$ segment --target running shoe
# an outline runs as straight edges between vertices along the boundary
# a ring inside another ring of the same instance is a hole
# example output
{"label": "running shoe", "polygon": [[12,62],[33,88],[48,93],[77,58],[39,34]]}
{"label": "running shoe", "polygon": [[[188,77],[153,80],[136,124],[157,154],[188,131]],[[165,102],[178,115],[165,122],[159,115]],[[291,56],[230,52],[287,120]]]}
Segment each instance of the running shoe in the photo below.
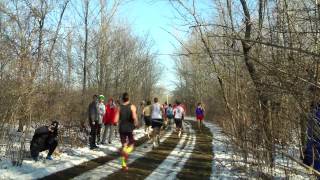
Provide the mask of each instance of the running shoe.
{"label": "running shoe", "polygon": [[52,156],[49,156],[49,155],[45,158],[48,160],[53,160]]}
{"label": "running shoe", "polygon": [[124,171],[128,171],[128,166],[122,166],[122,170]]}
{"label": "running shoe", "polygon": [[156,142],[153,142],[153,146],[152,147],[153,149],[157,147],[157,146]]}

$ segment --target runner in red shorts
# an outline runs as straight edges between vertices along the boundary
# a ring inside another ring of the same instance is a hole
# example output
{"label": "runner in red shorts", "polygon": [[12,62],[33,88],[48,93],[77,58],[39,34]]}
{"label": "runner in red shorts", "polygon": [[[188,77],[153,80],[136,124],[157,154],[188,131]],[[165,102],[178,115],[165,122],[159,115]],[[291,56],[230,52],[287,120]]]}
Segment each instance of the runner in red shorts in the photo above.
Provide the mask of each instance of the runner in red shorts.
{"label": "runner in red shorts", "polygon": [[201,133],[202,130],[204,116],[204,112],[205,112],[204,108],[203,108],[201,103],[198,103],[198,105],[196,109],[196,117],[198,124],[198,128]]}

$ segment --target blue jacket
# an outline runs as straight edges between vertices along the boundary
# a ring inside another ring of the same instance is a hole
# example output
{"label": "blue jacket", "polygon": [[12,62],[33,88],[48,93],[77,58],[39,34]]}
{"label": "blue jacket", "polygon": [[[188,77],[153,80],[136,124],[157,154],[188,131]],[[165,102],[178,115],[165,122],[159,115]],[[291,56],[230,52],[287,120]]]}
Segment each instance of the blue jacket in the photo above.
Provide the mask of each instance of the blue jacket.
{"label": "blue jacket", "polygon": [[308,139],[317,142],[315,143],[320,143],[320,104],[317,104],[312,110],[308,119],[307,130]]}
{"label": "blue jacket", "polygon": [[97,123],[98,121],[98,112],[97,103],[98,102],[94,101],[90,103],[88,109],[88,114],[89,124],[90,126],[94,123],[93,122]]}

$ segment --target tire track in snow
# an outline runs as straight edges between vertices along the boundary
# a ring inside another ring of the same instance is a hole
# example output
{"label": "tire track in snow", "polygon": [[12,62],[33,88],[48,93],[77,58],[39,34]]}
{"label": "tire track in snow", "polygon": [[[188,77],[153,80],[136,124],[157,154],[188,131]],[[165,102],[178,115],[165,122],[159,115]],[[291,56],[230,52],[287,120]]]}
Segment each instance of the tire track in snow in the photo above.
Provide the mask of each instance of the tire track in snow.
{"label": "tire track in snow", "polygon": [[212,144],[212,134],[208,128],[204,126],[201,133],[197,128],[197,123],[195,120],[191,120],[189,121],[194,128],[196,133],[196,142],[191,156],[177,176],[177,179],[210,179],[211,174],[212,170],[212,161],[213,157]]}
{"label": "tire track in snow", "polygon": [[[47,180],[66,179],[70,179],[74,177],[78,176],[86,172],[96,168],[108,162],[118,158],[119,157],[118,153],[114,152],[105,156],[90,160],[91,161],[84,162],[80,164],[54,173],[39,179],[43,180]],[[136,143],[137,147],[142,145],[149,140],[147,136],[144,136],[137,140]]]}
{"label": "tire track in snow", "polygon": [[[196,139],[195,132],[190,126],[189,122],[188,124],[189,128],[189,132],[186,132],[188,133],[190,137],[187,141],[186,145],[184,146],[180,145],[179,143],[176,147],[170,154],[158,167],[158,168],[153,171],[146,179],[147,180],[155,180],[172,179],[176,179],[177,174],[180,172],[191,155],[195,146]],[[183,136],[186,136],[186,134],[187,133],[183,133]]]}
{"label": "tire track in snow", "polygon": [[[79,176],[72,178],[75,180],[100,179],[104,178],[120,170],[121,170],[121,168],[120,157],[117,158],[112,160],[96,168],[89,171],[87,171]],[[130,169],[130,164],[136,160],[137,159],[144,157],[146,153],[152,151],[152,146],[147,141],[143,146],[137,147],[136,148],[130,155],[127,163]],[[162,142],[166,141],[166,139],[170,138],[172,135],[172,131],[170,131],[163,135],[160,140]],[[149,145],[148,147],[147,142]],[[116,178],[119,179],[119,178],[120,177]]]}
{"label": "tire track in snow", "polygon": [[[160,144],[161,145],[150,152],[149,152],[143,157],[140,158],[135,161],[130,165],[129,166],[129,170],[125,172],[121,171],[118,171],[114,173],[106,178],[104,179],[113,179],[118,180],[119,178],[122,179],[144,179],[148,177],[153,171],[159,167],[159,166],[177,146],[181,147],[183,149],[187,144],[190,140],[190,136],[189,133],[184,133],[181,138],[178,138],[177,134],[175,133],[174,135],[169,138],[168,139],[168,140]],[[186,126],[186,130],[190,129],[190,126]],[[174,162],[177,163],[179,162]]]}

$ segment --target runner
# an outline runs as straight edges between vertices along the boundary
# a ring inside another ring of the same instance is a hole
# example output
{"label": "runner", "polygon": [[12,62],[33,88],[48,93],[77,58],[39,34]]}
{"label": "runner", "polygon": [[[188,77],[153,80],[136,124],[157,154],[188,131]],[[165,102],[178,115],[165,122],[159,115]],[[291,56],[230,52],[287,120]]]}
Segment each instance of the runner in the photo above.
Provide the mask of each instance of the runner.
{"label": "runner", "polygon": [[127,163],[128,158],[129,154],[133,151],[134,147],[134,142],[133,131],[138,125],[138,121],[137,116],[136,107],[130,103],[128,93],[123,93],[122,98],[123,103],[121,104],[116,116],[116,122],[119,122],[119,130],[122,147],[120,151],[122,156],[121,158],[122,168],[124,170],[128,170]]}
{"label": "runner", "polygon": [[154,104],[152,105],[151,112],[152,123],[153,135],[153,148],[157,147],[160,143],[160,131],[163,124],[163,115],[164,113],[162,105],[158,102],[158,98],[156,96],[154,99]]}
{"label": "runner", "polygon": [[144,100],[142,101],[141,102],[137,109],[138,120],[139,124],[143,125],[141,124],[143,124],[144,117],[143,119],[144,115],[143,117],[143,112],[145,105],[145,101]]}
{"label": "runner", "polygon": [[[183,109],[184,111],[184,115],[188,114],[187,113],[187,109],[185,104],[181,103],[180,105]],[[184,130],[184,126],[181,127],[181,132],[185,131]]]}
{"label": "runner", "polygon": [[[177,106],[177,104],[175,102],[173,105],[173,110],[175,110]],[[176,125],[177,124],[173,123],[175,127],[175,129],[177,129],[176,126]]]}
{"label": "runner", "polygon": [[151,122],[151,102],[152,101],[148,100],[146,105],[143,110],[143,115],[145,123],[145,132],[148,136],[148,138],[150,138],[150,134],[151,128],[150,130]]}
{"label": "runner", "polygon": [[169,129],[173,128],[172,127],[172,120],[174,117],[173,109],[172,104],[169,104],[168,109],[167,107],[166,113],[168,124]]}
{"label": "runner", "polygon": [[117,112],[117,108],[115,103],[113,99],[111,97],[108,101],[108,103],[106,106],[106,112],[103,118],[104,128],[104,130],[102,138],[102,143],[100,144],[106,144],[107,135],[108,133],[108,143],[111,144],[112,142],[112,138],[114,131],[114,130],[116,126],[115,117]]}
{"label": "runner", "polygon": [[174,117],[176,126],[176,130],[178,134],[178,137],[181,137],[182,129],[182,121],[184,120],[185,112],[185,111],[180,102],[177,99],[176,104],[177,105],[176,108],[174,110]]}
{"label": "runner", "polygon": [[201,133],[202,130],[203,124],[203,122],[202,122],[204,118],[204,114],[205,110],[202,106],[203,105],[199,102],[195,112],[196,113],[196,117],[198,124],[198,129]]}
{"label": "runner", "polygon": [[99,102],[97,107],[98,117],[97,133],[97,144],[100,144],[101,143],[100,139],[101,141],[101,130],[103,122],[103,118],[106,111],[106,109],[104,103],[104,99],[105,99],[104,95],[99,95]]}
{"label": "runner", "polygon": [[166,129],[168,122],[167,115],[167,111],[168,105],[166,101],[162,106],[163,106],[164,114],[163,115],[164,125],[161,127],[164,129]]}
{"label": "runner", "polygon": [[[119,137],[119,133],[118,128],[119,130],[118,125],[118,121],[115,121],[114,135],[116,135],[113,137],[118,138]],[[123,97],[119,97],[119,99],[117,100],[115,100],[115,105],[116,105],[118,112],[119,110],[118,106],[119,108],[121,104],[120,102],[120,99]]]}

